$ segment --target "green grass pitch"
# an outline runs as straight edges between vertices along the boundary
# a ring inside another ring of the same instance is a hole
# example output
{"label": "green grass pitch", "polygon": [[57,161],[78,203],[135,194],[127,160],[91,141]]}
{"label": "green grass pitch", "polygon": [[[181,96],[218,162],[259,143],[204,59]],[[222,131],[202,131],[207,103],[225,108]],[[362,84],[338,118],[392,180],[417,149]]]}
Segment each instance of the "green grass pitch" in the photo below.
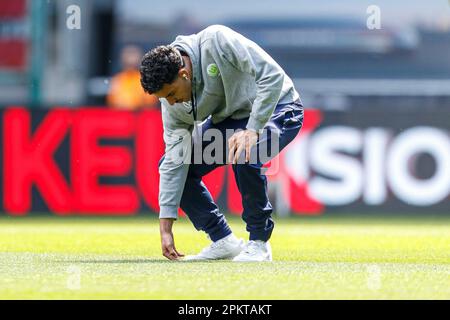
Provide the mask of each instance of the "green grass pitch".
{"label": "green grass pitch", "polygon": [[[274,258],[273,263],[234,263],[230,261],[202,262],[170,262],[160,255],[158,219],[141,217],[112,219],[88,218],[0,218],[0,299],[211,299],[239,300],[248,299],[450,299],[450,219],[444,217],[406,218],[333,217],[329,215],[318,218],[275,218],[277,224],[271,241]],[[175,240],[178,249],[186,254],[194,254],[209,243],[204,234],[196,231],[186,219],[180,219],[174,226]],[[229,221],[234,231],[240,237],[247,238],[243,221],[236,218]]]}

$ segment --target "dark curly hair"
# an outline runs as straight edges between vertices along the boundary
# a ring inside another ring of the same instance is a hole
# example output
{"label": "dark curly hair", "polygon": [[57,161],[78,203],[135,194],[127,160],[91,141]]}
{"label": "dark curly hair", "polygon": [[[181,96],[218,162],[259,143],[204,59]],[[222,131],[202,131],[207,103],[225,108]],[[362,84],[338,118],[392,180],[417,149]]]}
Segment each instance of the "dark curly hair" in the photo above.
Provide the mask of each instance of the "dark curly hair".
{"label": "dark curly hair", "polygon": [[180,54],[176,51],[176,49],[170,46],[158,46],[145,54],[142,60],[140,68],[141,80],[141,84],[145,92],[152,94],[161,90],[164,84],[171,84],[176,79],[178,72],[182,67],[182,62],[180,58]]}

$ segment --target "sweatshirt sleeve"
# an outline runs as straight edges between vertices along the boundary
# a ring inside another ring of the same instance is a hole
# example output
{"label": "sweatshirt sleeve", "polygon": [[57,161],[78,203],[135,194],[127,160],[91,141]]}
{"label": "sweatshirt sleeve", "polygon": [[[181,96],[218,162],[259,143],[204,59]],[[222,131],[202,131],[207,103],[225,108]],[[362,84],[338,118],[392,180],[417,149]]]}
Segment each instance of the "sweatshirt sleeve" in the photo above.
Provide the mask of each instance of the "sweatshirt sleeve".
{"label": "sweatshirt sleeve", "polygon": [[160,209],[159,218],[168,218],[177,219],[178,215],[178,210],[186,180],[191,156],[191,138],[192,126],[183,122],[177,120],[169,114],[166,103],[162,99],[162,115],[164,131],[165,153],[164,157],[159,167],[160,178],[159,185],[159,201]]}
{"label": "sweatshirt sleeve", "polygon": [[283,85],[285,72],[283,70],[274,60],[274,59],[255,43],[232,30],[226,27],[221,26],[216,29],[215,35],[221,56],[237,69],[243,72],[250,74],[254,77],[257,88],[256,98],[253,104],[249,120],[247,125],[247,129],[258,131],[262,130],[272,115],[275,108],[279,100]]}

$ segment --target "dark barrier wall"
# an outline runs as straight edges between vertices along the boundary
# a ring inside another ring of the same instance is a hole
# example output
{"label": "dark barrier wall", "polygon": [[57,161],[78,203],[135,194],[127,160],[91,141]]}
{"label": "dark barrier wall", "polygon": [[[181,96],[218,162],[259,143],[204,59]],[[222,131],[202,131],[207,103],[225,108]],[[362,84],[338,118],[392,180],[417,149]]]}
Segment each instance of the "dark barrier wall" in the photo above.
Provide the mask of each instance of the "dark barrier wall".
{"label": "dark barrier wall", "polygon": [[[267,167],[271,192],[277,211],[313,215],[329,212],[388,213],[435,213],[450,214],[450,163],[449,112],[366,112],[326,112],[307,109],[302,133]],[[31,215],[37,212],[50,212],[57,215],[133,215],[142,211],[158,212],[158,163],[164,151],[160,111],[155,110],[138,112],[113,111],[105,108],[53,109],[49,111],[20,108],[7,108],[0,112],[0,136],[2,147],[0,152],[1,182],[0,188],[2,211],[10,215]],[[222,167],[205,177],[205,182],[223,210],[237,215],[242,209],[240,197],[230,167]]]}

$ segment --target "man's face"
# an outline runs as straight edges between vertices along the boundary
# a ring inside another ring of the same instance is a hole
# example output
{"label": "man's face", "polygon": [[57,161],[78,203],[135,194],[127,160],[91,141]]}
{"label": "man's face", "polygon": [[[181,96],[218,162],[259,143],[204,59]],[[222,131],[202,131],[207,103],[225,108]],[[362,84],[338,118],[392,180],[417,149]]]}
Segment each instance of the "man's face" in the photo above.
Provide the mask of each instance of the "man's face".
{"label": "man's face", "polygon": [[184,73],[179,73],[176,79],[170,84],[165,84],[160,91],[153,93],[159,98],[165,98],[171,106],[176,103],[189,102],[191,99],[191,82]]}

